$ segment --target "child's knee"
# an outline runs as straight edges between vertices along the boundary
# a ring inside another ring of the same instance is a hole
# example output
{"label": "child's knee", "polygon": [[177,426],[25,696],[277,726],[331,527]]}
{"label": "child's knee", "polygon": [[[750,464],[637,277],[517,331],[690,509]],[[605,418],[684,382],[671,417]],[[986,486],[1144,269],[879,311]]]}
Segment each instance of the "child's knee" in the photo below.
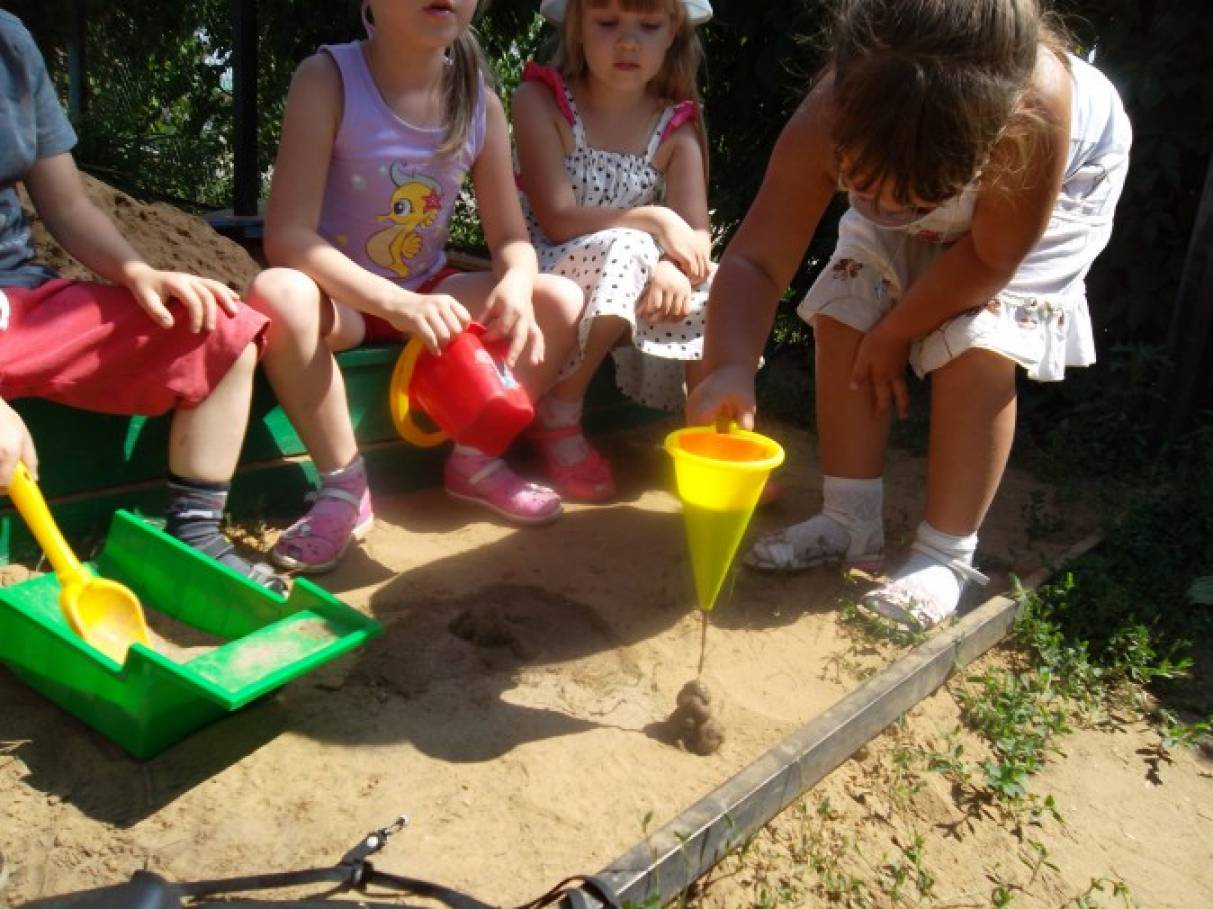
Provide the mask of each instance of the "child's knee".
{"label": "child's knee", "polygon": [[275,324],[292,323],[303,321],[317,322],[322,296],[316,283],[307,275],[295,269],[276,267],[259,272],[251,282],[245,296],[245,302],[253,308],[270,317]]}
{"label": "child's knee", "polygon": [[245,373],[251,378],[255,372],[260,354],[258,346],[255,342],[250,341],[239,354],[232,365],[231,370],[244,374]]}
{"label": "child's knee", "polygon": [[207,397],[217,396],[231,401],[232,394],[246,398],[251,391],[259,356],[258,345],[251,340],[234,358],[215,386],[211,388]]}
{"label": "child's knee", "polygon": [[556,275],[544,274],[537,277],[535,289],[536,304],[550,311],[556,322],[563,325],[572,325],[576,323],[584,306],[584,295],[581,287],[569,278]]}

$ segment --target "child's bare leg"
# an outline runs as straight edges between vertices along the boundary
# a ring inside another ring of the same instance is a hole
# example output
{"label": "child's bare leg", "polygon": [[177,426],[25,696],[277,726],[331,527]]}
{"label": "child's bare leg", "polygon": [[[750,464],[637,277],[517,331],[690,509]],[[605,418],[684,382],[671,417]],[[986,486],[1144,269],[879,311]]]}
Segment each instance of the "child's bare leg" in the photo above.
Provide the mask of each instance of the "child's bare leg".
{"label": "child's bare leg", "polygon": [[850,373],[863,332],[820,314],[813,321],[816,354],[815,385],[818,433],[823,477],[823,511],[802,522],[759,539],[744,558],[750,566],[775,571],[798,570],[843,560],[866,569],[878,567],[883,549],[883,499],[882,474],[891,418],[876,411],[869,389],[850,389]]}
{"label": "child's bare leg", "polygon": [[627,335],[628,325],[624,319],[610,316],[598,316],[591,324],[580,363],[573,372],[558,382],[537,404],[535,426],[531,436],[549,479],[565,498],[586,502],[607,501],[615,495],[615,483],[609,464],[586,440],[581,427],[585,393],[607,354]]}
{"label": "child's bare leg", "polygon": [[170,430],[169,457],[170,471],[177,476],[213,483],[228,483],[235,472],[248,421],[252,386],[257,359],[257,348],[250,342],[207,398],[193,408],[178,408],[174,413]]}
{"label": "child's bare leg", "polygon": [[926,629],[956,612],[965,581],[984,583],[986,579],[971,566],[978,541],[977,532],[1000,483],[1013,441],[1016,412],[1015,363],[998,354],[973,348],[932,373],[931,429],[928,462],[928,500],[925,520],[918,527],[910,556],[885,585],[864,598],[870,607],[898,621]]}
{"label": "child's bare leg", "polygon": [[1017,411],[1015,364],[1004,356],[974,348],[932,373],[932,395],[928,469],[926,521],[943,534],[964,535],[975,533],[981,525],[1003,475],[1013,443]]}
{"label": "child's bare leg", "polygon": [[169,503],[166,513],[166,531],[182,541],[272,590],[285,592],[286,583],[263,564],[253,564],[241,557],[220,530],[232,477],[235,471],[248,420],[252,385],[257,359],[256,345],[249,343],[209,395],[194,408],[177,408],[172,419],[169,448]]}
{"label": "child's bare leg", "polygon": [[270,317],[264,361],[266,372],[280,403],[306,447],[320,475],[320,488],[311,509],[282,534],[270,554],[280,567],[307,573],[319,573],[334,568],[351,541],[363,538],[374,522],[365,469],[358,452],[347,403],[343,379],[332,351],[353,346],[360,342],[366,327],[360,314],[330,301],[309,277],[291,269],[275,268],[261,273],[254,280],[246,296],[247,302]]}
{"label": "child's bare leg", "polygon": [[259,273],[246,294],[247,303],[270,317],[263,363],[267,375],[279,401],[320,471],[336,470],[350,464],[358,453],[349,413],[343,379],[325,337],[336,334],[338,349],[358,343],[361,334],[350,343],[346,335],[354,335],[347,319],[338,324],[336,308],[309,277],[295,270],[276,268]]}
{"label": "child's bare leg", "polygon": [[594,319],[588,334],[581,361],[576,370],[551,388],[549,394],[560,401],[582,401],[595,374],[609,353],[626,333],[629,324],[624,319],[612,316],[600,316]]}
{"label": "child's bare leg", "polygon": [[857,479],[879,478],[883,473],[891,416],[876,412],[870,389],[861,387],[858,391],[850,389],[850,376],[857,351],[865,333],[823,315],[817,315],[813,325],[815,340],[815,395],[821,466],[824,475]]}
{"label": "child's bare leg", "polygon": [[564,365],[572,348],[577,342],[577,327],[584,305],[584,296],[580,287],[569,279],[559,276],[542,274],[536,279],[534,304],[537,320],[544,336],[546,354],[543,362],[524,375],[523,380],[534,399],[539,399],[551,388]]}

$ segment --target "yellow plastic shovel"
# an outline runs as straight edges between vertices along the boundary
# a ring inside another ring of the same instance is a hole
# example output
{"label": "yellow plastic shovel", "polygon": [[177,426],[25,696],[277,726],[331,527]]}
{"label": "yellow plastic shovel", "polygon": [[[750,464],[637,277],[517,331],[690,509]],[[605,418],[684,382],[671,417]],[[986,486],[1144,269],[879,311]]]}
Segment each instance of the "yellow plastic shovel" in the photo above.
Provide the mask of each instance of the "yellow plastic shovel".
{"label": "yellow plastic shovel", "polygon": [[60,582],[60,606],[70,626],[86,642],[120,664],[124,663],[129,646],[136,641],[151,647],[144,613],[137,597],[129,588],[117,582],[96,577],[78,560],[55,523],[40,489],[24,463],[18,461],[9,490],[9,495],[49,560]]}

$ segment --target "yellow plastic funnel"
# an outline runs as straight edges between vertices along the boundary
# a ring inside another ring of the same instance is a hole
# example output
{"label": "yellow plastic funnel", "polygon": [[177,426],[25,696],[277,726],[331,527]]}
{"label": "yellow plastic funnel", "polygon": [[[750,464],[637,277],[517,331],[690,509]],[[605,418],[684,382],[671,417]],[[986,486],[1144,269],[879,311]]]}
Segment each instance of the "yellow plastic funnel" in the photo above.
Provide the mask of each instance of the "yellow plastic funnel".
{"label": "yellow plastic funnel", "polygon": [[674,431],[665,438],[665,448],[673,458],[678,495],[681,500],[699,608],[706,612],[711,610],[744,534],[770,472],[784,461],[782,446],[766,436],[730,426],[726,433],[711,427],[692,427]]}

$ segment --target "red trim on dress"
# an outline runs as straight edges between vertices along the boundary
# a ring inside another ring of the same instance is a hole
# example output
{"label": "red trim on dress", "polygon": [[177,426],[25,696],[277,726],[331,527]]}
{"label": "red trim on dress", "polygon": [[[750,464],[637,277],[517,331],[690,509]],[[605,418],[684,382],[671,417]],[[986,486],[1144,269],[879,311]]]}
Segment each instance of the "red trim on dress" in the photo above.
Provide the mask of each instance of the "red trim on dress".
{"label": "red trim on dress", "polygon": [[560,112],[570,126],[574,126],[575,118],[573,110],[569,103],[562,75],[555,69],[531,61],[525,65],[521,78],[525,82],[539,82],[547,86],[551,92]]}
{"label": "red trim on dress", "polygon": [[674,131],[686,123],[698,121],[699,115],[699,107],[693,100],[685,100],[676,105],[674,114],[661,134],[661,142],[665,141]]}

